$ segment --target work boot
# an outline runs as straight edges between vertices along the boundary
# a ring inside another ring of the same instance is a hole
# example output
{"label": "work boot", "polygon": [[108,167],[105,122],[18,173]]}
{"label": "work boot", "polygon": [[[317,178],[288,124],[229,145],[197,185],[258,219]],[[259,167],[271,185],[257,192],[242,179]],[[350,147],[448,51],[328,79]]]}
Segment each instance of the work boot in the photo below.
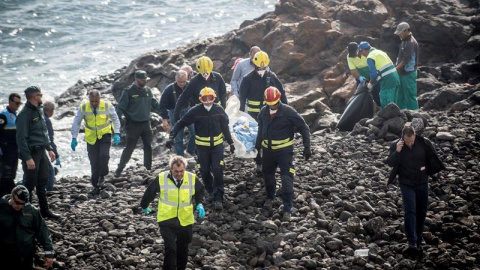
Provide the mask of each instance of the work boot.
{"label": "work boot", "polygon": [[123,170],[124,169],[119,167],[115,170],[114,175],[114,176],[118,178],[118,176],[119,178],[121,174]]}
{"label": "work boot", "polygon": [[286,222],[290,221],[291,217],[291,213],[289,212],[284,212],[283,215],[282,221]]}
{"label": "work boot", "polygon": [[268,198],[265,200],[264,207],[267,210],[271,210],[273,206],[273,200]]}
{"label": "work boot", "polygon": [[48,209],[45,210],[41,210],[41,214],[43,218],[47,218],[58,219],[62,216],[53,212]]}
{"label": "work boot", "polygon": [[88,193],[93,196],[101,194],[100,193],[100,189],[98,187],[94,187],[94,189]]}
{"label": "work boot", "polygon": [[215,210],[220,211],[224,210],[223,209],[223,205],[221,201],[217,201],[213,204],[215,205]]}
{"label": "work boot", "polygon": [[261,164],[257,164],[256,167],[255,173],[258,175],[261,175],[262,173],[262,165]]}
{"label": "work boot", "polygon": [[415,245],[408,245],[407,247],[402,250],[402,254],[407,257],[417,257],[419,255],[419,251]]}
{"label": "work boot", "polygon": [[99,188],[103,188],[105,184],[105,180],[104,176],[100,176],[98,181],[97,185]]}

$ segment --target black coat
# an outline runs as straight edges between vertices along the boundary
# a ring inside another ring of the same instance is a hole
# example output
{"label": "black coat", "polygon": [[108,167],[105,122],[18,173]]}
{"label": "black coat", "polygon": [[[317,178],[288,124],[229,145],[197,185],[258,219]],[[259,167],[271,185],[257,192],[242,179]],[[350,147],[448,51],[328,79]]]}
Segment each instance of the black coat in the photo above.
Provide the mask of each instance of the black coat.
{"label": "black coat", "polygon": [[[439,158],[431,141],[421,136],[416,135],[415,142],[422,146],[426,152],[426,169],[428,175],[435,179],[434,175],[441,171],[446,169],[443,163]],[[396,150],[396,145],[399,140],[395,140],[390,147],[390,152],[389,156],[386,160],[385,163],[392,167],[393,167],[389,177],[388,184],[393,183],[399,173],[399,168],[401,151],[399,154]],[[403,183],[405,184],[412,185],[412,183]]]}

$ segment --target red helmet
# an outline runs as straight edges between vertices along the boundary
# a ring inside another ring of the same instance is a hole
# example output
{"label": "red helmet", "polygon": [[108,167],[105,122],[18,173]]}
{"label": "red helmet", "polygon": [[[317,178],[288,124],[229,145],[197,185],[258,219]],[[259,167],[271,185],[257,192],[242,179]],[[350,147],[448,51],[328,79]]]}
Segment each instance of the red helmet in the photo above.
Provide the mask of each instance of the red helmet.
{"label": "red helmet", "polygon": [[264,95],[265,103],[268,105],[274,105],[278,103],[281,97],[281,94],[279,90],[275,87],[269,87],[265,90]]}

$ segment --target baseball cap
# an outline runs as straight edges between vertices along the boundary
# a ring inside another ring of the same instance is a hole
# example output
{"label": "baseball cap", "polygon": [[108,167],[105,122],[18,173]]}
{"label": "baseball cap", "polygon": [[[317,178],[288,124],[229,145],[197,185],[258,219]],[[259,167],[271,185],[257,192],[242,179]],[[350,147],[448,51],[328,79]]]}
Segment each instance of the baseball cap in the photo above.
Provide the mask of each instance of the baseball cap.
{"label": "baseball cap", "polygon": [[350,42],[347,47],[348,51],[348,52],[349,57],[355,57],[357,52],[358,46],[359,45],[355,42]]}
{"label": "baseball cap", "polygon": [[399,24],[398,25],[394,33],[396,35],[397,35],[406,30],[410,29],[410,27],[408,23],[404,22],[403,22]]}
{"label": "baseball cap", "polygon": [[370,47],[371,47],[369,43],[365,41],[362,41],[358,46],[358,51],[364,50]]}
{"label": "baseball cap", "polygon": [[24,186],[22,185],[18,185],[12,190],[12,194],[15,195],[16,195],[17,198],[23,201],[29,202],[29,193],[28,189]]}
{"label": "baseball cap", "polygon": [[148,77],[146,72],[142,70],[138,70],[136,71],[135,72],[135,78],[144,80],[148,80],[150,78]]}

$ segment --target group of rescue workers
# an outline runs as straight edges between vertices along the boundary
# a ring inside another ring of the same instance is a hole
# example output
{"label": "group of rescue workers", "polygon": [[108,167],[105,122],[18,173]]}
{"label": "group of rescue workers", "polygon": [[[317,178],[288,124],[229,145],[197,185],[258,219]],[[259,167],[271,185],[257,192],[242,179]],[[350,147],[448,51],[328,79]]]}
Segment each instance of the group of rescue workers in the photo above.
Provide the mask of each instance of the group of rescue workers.
{"label": "group of rescue workers", "polygon": [[[222,211],[224,198],[224,140],[229,144],[230,153],[234,153],[235,147],[229,128],[229,118],[225,111],[227,92],[223,77],[213,70],[213,61],[204,55],[195,63],[198,72],[195,76],[189,66],[182,67],[176,74],[174,82],[166,87],[159,102],[147,85],[148,76],[145,71],[137,70],[134,75],[134,83],[122,92],[117,109],[109,102],[101,99],[99,90],[90,90],[87,102],[81,104],[73,121],[71,148],[75,151],[82,120],[85,127],[85,138],[91,170],[92,195],[98,195],[105,186],[105,177],[108,173],[109,154],[112,137],[115,145],[120,143],[120,132],[122,116],[126,118],[124,129],[126,136],[126,144],[114,176],[120,177],[140,137],[143,143],[145,168],[150,171],[152,164],[152,150],[151,111],[156,111],[162,116],[164,130],[169,132],[168,148],[174,145],[176,155],[170,159],[169,170],[160,172],[157,179],[151,182],[145,192],[141,202],[141,212],[149,215],[152,211],[149,206],[159,192],[157,219],[165,245],[164,269],[185,269],[188,256],[188,245],[192,239],[195,207],[200,218],[204,217],[203,195],[205,189],[215,211]],[[236,62],[231,82],[232,93],[240,99],[240,110],[246,112],[258,122],[258,133],[255,145],[258,154],[256,158],[257,172],[263,174],[266,193],[264,207],[271,211],[276,193],[275,169],[280,168],[282,211],[282,221],[290,221],[293,203],[295,167],[293,162],[294,152],[294,135],[298,130],[303,140],[303,157],[307,160],[313,155],[310,146],[310,131],[305,121],[293,107],[289,106],[283,85],[269,66],[270,60],[267,53],[255,46],[251,50],[248,58]],[[53,153],[42,110],[42,95],[40,87],[32,86],[25,90],[27,104],[17,118],[14,108],[4,115],[15,114],[14,118],[4,120],[6,129],[18,129],[14,140],[18,147],[27,179],[24,186],[17,186],[0,201],[0,227],[13,234],[23,234],[20,230],[13,233],[11,223],[17,218],[33,223],[45,251],[47,267],[51,266],[53,253],[50,236],[42,217],[60,218],[49,210],[45,193],[47,174],[46,164],[58,157],[58,153]],[[415,80],[418,55],[417,48],[409,46],[414,42],[407,23],[402,23],[396,29],[409,40],[408,56],[395,67],[386,53],[374,48],[367,42],[349,44],[349,66],[359,83],[369,79],[367,86],[371,90],[374,84],[379,85],[379,102],[382,107],[391,102],[413,105],[408,109],[415,109],[412,95],[401,98],[397,87],[400,83],[397,70],[402,70]],[[30,244],[24,252],[16,252],[15,238],[5,238],[0,229],[2,242],[0,256],[7,255],[21,261],[22,269],[31,269],[32,262],[30,258],[35,249]],[[183,155],[197,156],[197,164],[202,181],[197,181],[195,173],[186,172],[187,162]],[[31,201],[31,192],[36,188],[41,214],[27,202]],[[189,128],[190,138],[186,154],[183,145],[183,134],[185,126]],[[10,107],[17,108],[21,104],[19,95],[12,95]],[[24,209],[22,213],[32,213],[27,217],[13,217]],[[5,190],[13,188],[2,181],[0,187]],[[4,151],[3,155],[11,155]]]}

